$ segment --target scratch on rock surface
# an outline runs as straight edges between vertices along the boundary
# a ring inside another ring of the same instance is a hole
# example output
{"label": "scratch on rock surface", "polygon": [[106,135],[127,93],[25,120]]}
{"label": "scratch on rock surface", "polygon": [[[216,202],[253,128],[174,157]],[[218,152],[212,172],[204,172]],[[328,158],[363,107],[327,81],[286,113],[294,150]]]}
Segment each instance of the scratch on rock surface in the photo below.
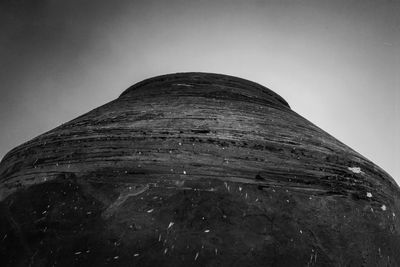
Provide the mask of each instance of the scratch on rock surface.
{"label": "scratch on rock surface", "polygon": [[130,197],[139,195],[143,193],[149,189],[149,183],[145,185],[141,186],[136,189],[132,189],[132,187],[131,186],[121,192],[118,198],[103,212],[102,216],[106,218],[107,218],[114,214],[115,210],[122,204]]}
{"label": "scratch on rock surface", "polygon": [[175,85],[180,86],[193,87],[193,85],[185,84],[180,83],[176,83]]}

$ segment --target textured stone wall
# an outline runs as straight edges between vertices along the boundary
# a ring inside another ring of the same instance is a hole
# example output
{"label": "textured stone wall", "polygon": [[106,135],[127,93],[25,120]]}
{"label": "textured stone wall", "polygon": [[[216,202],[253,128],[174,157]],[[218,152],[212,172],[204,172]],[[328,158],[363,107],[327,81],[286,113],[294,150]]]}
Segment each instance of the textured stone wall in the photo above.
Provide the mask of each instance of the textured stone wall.
{"label": "textured stone wall", "polygon": [[201,73],[183,73],[160,76],[143,81],[129,88],[117,99],[35,138],[9,152],[0,163],[0,206],[2,215],[0,220],[1,260],[8,265],[59,265],[182,266],[226,266],[400,266],[399,205],[400,190],[393,179],[377,166],[291,110],[285,100],[267,88],[249,81],[230,76]]}

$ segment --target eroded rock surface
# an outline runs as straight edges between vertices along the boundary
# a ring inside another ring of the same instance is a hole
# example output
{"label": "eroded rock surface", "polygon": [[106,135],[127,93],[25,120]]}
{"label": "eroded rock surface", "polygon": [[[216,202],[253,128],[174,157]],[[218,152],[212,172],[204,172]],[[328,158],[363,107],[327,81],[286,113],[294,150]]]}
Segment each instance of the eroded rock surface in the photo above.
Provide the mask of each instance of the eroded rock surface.
{"label": "eroded rock surface", "polygon": [[294,112],[280,96],[258,84],[231,76],[202,73],[182,73],[160,76],[143,81],[129,88],[117,99],[33,139],[9,152],[0,163],[0,254],[2,266],[296,266],[400,266],[399,188],[392,178],[380,168]]}

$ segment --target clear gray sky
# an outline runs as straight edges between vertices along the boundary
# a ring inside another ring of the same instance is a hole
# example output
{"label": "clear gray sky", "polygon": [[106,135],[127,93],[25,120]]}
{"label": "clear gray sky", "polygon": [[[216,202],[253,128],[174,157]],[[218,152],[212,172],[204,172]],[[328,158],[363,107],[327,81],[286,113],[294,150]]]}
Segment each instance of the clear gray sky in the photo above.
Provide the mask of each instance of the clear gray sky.
{"label": "clear gray sky", "polygon": [[134,83],[152,76],[175,72],[198,71],[222,73],[242,77],[265,85],[286,99],[295,111],[379,165],[400,183],[400,91],[400,0],[339,0],[335,1],[317,0],[220,1],[184,0],[137,1],[65,0],[1,0],[0,5],[0,118],[1,123],[0,158],[12,148],[32,138],[115,98],[125,89]]}

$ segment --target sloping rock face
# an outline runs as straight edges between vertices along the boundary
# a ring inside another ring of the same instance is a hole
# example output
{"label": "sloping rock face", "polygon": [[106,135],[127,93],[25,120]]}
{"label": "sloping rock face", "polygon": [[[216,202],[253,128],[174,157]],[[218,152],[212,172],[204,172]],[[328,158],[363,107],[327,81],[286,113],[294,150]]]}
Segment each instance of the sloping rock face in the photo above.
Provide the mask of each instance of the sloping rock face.
{"label": "sloping rock face", "polygon": [[0,165],[0,254],[2,266],[296,266],[400,266],[399,188],[391,177],[377,166],[291,110],[285,100],[270,90],[256,83],[230,76],[202,73],[182,73],[156,77],[141,82],[129,88],[117,99],[15,148],[6,155]]}

